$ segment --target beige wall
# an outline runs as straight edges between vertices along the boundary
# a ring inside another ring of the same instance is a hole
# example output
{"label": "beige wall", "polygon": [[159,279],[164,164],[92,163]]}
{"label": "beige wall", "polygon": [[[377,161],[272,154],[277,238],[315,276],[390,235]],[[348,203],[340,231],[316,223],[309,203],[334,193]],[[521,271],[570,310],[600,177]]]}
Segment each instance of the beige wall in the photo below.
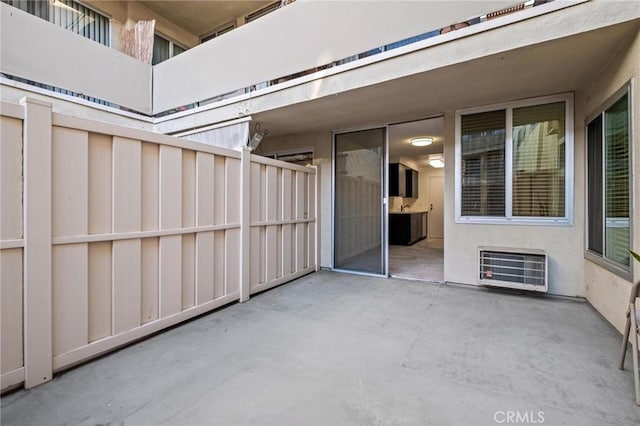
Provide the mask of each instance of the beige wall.
{"label": "beige wall", "polygon": [[[455,111],[448,111],[445,115],[445,164],[449,165],[445,171],[445,205],[444,214],[445,238],[444,269],[445,281],[476,285],[478,273],[477,251],[479,246],[532,249],[541,249],[547,252],[549,263],[549,293],[567,296],[587,296],[584,284],[584,263],[582,258],[584,235],[584,187],[583,182],[584,166],[584,135],[582,123],[583,110],[579,107],[581,100],[577,97],[575,101],[574,166],[575,171],[573,209],[573,224],[555,226],[539,225],[479,224],[463,224],[455,222],[455,169],[454,165],[455,147]],[[500,99],[486,99],[485,104],[498,103]]]}
{"label": "beige wall", "polygon": [[[595,78],[593,82],[585,91],[585,102],[584,111],[586,118],[598,112],[604,103],[629,81],[633,81],[632,101],[633,115],[632,141],[633,181],[633,198],[632,225],[633,229],[632,244],[637,252],[640,247],[640,223],[638,219],[640,211],[640,120],[638,118],[638,110],[640,103],[640,33],[638,33],[632,43],[628,46],[622,46],[620,51],[606,68]],[[625,322],[624,313],[627,305],[630,292],[631,282],[616,275],[588,260],[582,259],[585,274],[586,294],[588,299],[598,311],[621,331]],[[634,281],[640,280],[640,264],[634,263]]]}

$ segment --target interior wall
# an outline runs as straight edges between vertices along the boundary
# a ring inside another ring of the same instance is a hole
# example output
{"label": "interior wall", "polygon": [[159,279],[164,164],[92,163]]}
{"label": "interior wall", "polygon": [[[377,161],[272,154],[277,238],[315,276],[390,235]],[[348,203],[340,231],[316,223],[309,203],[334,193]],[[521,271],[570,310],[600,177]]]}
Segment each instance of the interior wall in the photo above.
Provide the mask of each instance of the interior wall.
{"label": "interior wall", "polygon": [[[632,80],[632,108],[636,108],[632,114],[632,159],[633,203],[632,218],[636,218],[632,223],[632,244],[637,252],[640,248],[640,223],[637,219],[640,211],[640,157],[640,119],[638,119],[638,109],[640,105],[640,85],[638,79],[640,75],[640,31],[627,46],[622,46],[620,51],[601,73],[597,75],[593,82],[585,91],[585,108],[586,118],[598,112],[604,103],[630,80]],[[582,259],[585,273],[586,296],[590,303],[608,320],[621,332],[625,323],[625,313],[630,293],[631,282],[586,259]],[[640,265],[636,262],[633,267],[634,275],[634,282],[640,280]]]}
{"label": "interior wall", "polygon": [[292,135],[276,138],[266,137],[253,153],[260,154],[299,149],[304,150],[312,149],[314,153],[314,159],[313,164],[318,167],[320,191],[318,205],[320,256],[320,267],[332,268],[332,237],[331,233],[332,213],[332,135],[330,131],[296,135]]}

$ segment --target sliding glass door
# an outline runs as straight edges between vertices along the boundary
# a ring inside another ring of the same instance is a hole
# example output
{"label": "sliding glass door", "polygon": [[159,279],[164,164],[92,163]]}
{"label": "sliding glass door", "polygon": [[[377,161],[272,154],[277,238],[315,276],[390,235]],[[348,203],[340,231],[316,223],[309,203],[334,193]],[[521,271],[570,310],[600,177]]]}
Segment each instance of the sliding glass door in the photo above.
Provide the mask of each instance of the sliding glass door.
{"label": "sliding glass door", "polygon": [[334,152],[334,269],[377,275],[386,275],[385,212],[384,198],[385,194],[386,128],[378,128],[367,130],[336,134]]}

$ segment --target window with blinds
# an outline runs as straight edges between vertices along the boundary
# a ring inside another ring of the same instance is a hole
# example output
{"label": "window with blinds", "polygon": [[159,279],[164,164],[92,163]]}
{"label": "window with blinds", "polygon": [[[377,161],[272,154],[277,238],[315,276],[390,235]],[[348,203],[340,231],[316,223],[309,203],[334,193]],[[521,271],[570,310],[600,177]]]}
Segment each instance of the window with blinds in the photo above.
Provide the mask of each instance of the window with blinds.
{"label": "window with blinds", "polygon": [[597,255],[629,271],[630,266],[630,215],[631,195],[630,186],[630,106],[629,88],[627,87],[623,94],[612,104],[595,117],[587,126],[588,212],[587,228],[588,236],[588,251],[593,255]]}
{"label": "window with blinds", "polygon": [[29,13],[82,36],[88,38],[104,45],[109,46],[110,26],[109,18],[73,0],[57,0],[53,1],[31,0],[2,0],[3,2]]}
{"label": "window with blinds", "polygon": [[567,223],[570,215],[567,211],[568,188],[566,168],[567,160],[567,141],[571,139],[567,133],[567,121],[571,118],[567,111],[571,97],[564,95],[515,102],[497,108],[473,109],[471,113],[458,112],[459,119],[458,140],[456,146],[460,155],[460,161],[457,165],[456,178],[459,183],[455,188],[460,193],[457,207],[458,219],[486,218],[494,221],[507,220],[511,221],[544,220]]}
{"label": "window with blinds", "polygon": [[462,183],[461,194],[462,214],[466,216],[505,216],[505,150],[506,116],[505,110],[466,115],[462,117],[461,125]]}
{"label": "window with blinds", "polygon": [[513,216],[535,217],[565,217],[565,102],[554,103],[513,109],[513,159],[512,168],[513,208],[512,212]]}

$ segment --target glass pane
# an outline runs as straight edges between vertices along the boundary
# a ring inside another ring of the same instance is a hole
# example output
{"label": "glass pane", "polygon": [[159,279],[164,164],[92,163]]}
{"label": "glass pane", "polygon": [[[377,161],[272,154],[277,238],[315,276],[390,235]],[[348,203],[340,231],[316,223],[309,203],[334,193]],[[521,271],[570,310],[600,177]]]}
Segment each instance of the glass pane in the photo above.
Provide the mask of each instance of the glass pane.
{"label": "glass pane", "polygon": [[565,102],[556,103],[513,109],[513,197],[512,212],[513,216],[537,217],[565,217]]}
{"label": "glass pane", "polygon": [[173,56],[176,56],[186,51],[186,49],[174,43],[173,48]]}
{"label": "glass pane", "polygon": [[588,199],[588,250],[592,251],[599,254],[603,254],[603,209],[602,178],[603,174],[602,165],[602,115],[600,115],[589,124],[587,129],[588,147],[588,166],[588,189],[587,193]]}
{"label": "glass pane", "polygon": [[166,60],[170,58],[169,49],[169,41],[157,35],[154,35],[153,55],[152,60],[152,64],[154,65]]}
{"label": "glass pane", "polygon": [[628,250],[630,246],[629,199],[629,118],[628,95],[625,95],[605,112],[605,234],[605,256],[628,267],[630,260]]}
{"label": "glass pane", "polygon": [[473,114],[462,116],[462,162],[461,166],[462,184],[462,208],[461,212],[463,216],[505,216],[505,137],[506,133],[505,126],[506,114],[504,110]]}
{"label": "glass pane", "polygon": [[385,274],[382,227],[383,198],[383,176],[385,129],[373,129],[336,135],[335,142],[335,160],[334,263],[334,268],[377,274]]}

